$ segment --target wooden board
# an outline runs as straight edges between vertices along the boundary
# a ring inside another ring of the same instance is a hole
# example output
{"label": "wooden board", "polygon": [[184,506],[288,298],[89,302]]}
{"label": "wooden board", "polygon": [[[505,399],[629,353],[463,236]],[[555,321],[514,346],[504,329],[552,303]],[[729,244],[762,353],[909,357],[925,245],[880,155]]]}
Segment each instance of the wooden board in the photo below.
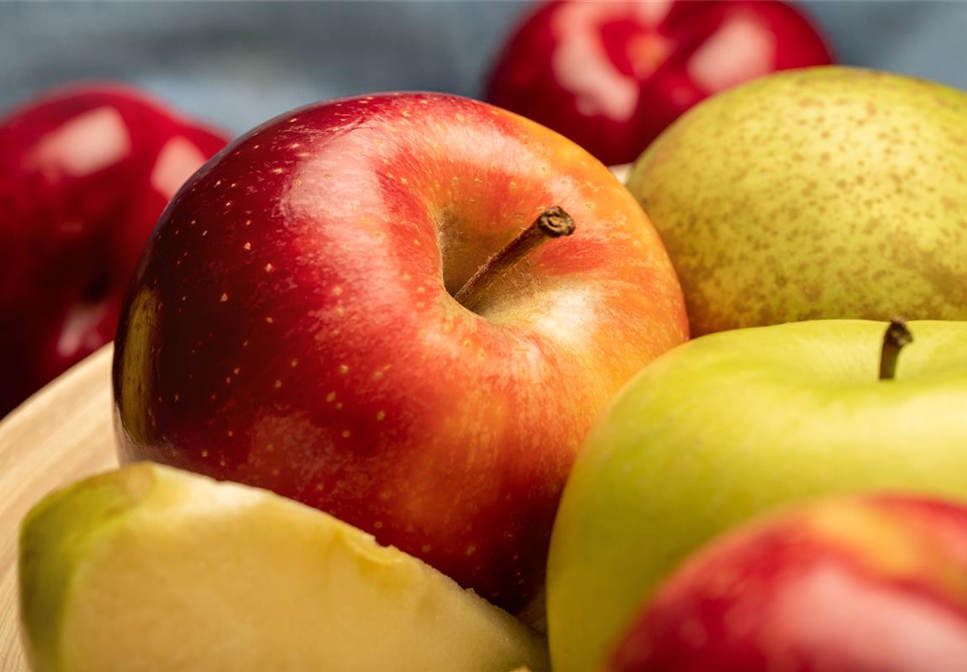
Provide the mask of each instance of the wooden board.
{"label": "wooden board", "polygon": [[19,525],[26,512],[48,492],[79,478],[117,465],[113,435],[110,372],[113,346],[108,345],[70,370],[40,391],[0,422],[0,672],[21,672],[28,669],[20,641],[17,577],[16,569]]}

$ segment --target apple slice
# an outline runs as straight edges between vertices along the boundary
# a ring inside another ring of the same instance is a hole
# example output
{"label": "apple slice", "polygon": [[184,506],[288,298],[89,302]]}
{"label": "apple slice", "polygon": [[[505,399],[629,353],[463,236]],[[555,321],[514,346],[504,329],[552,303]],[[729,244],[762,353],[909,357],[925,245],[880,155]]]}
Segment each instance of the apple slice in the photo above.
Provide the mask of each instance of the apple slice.
{"label": "apple slice", "polygon": [[324,513],[261,490],[211,479],[148,463],[139,463],[80,482],[50,495],[30,512],[23,523],[20,552],[21,611],[27,652],[34,671],[47,670],[335,670],[466,670],[507,671],[523,665],[539,671],[549,668],[544,639],[505,613],[417,559],[394,548],[380,546],[368,535]]}

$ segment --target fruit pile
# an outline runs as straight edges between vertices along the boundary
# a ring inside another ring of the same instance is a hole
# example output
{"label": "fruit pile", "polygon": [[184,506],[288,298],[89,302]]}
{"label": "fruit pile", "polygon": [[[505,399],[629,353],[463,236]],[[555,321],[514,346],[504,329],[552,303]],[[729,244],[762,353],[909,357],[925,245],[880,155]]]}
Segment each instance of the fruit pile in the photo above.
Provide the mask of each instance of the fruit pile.
{"label": "fruit pile", "polygon": [[237,139],[190,177],[159,218],[120,309],[112,376],[120,468],[49,494],[24,519],[20,544],[21,613],[25,644],[34,670],[479,670],[484,671],[967,670],[967,280],[958,263],[967,256],[967,94],[940,85],[875,71],[827,66],[779,73],[721,92],[686,112],[640,154],[626,188],[584,148],[535,122],[493,105],[442,94],[382,94],[323,102],[279,116]]}

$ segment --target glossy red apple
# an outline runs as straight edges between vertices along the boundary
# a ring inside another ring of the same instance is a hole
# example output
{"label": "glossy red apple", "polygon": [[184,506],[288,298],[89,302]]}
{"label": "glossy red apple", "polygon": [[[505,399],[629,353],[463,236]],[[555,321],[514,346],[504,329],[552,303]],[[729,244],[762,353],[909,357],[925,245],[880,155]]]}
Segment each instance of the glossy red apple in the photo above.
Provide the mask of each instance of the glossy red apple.
{"label": "glossy red apple", "polygon": [[778,672],[848,671],[853,672],[912,672],[967,669],[967,508],[943,501],[894,496],[871,496],[820,502],[795,509],[729,533],[686,562],[657,593],[654,600],[635,621],[605,668],[614,672],[705,671]]}
{"label": "glossy red apple", "polygon": [[543,4],[525,18],[502,49],[491,74],[486,95],[489,102],[524,115],[566,135],[608,164],[631,163],[666,126],[698,101],[734,85],[779,70],[831,63],[831,53],[817,29],[798,9],[777,0],[631,0],[592,2],[580,0],[558,0]]}
{"label": "glossy red apple", "polygon": [[122,86],[105,84],[56,89],[0,118],[0,417],[33,391],[113,338],[123,297],[144,244],[161,211],[180,184],[226,143],[222,136],[192,121],[183,119],[140,92]]}
{"label": "glossy red apple", "polygon": [[[146,250],[118,334],[114,376],[121,458],[126,462],[143,458],[270,489],[326,511],[422,559],[501,606],[515,611],[536,597],[542,587],[551,523],[577,448],[598,411],[638,368],[687,338],[687,321],[679,284],[660,240],[641,209],[603,165],[570,141],[517,115],[468,99],[436,94],[387,94],[317,104],[271,121],[237,141],[195,176],[168,209]],[[567,222],[564,213],[547,213],[554,205],[571,214],[577,230],[533,249],[511,244],[541,214],[550,226]]]}

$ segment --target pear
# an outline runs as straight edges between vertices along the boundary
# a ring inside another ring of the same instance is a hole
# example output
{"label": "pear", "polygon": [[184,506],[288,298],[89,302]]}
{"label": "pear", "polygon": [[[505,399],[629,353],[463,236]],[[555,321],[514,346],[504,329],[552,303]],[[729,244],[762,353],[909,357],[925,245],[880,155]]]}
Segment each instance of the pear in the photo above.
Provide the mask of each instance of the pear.
{"label": "pear", "polygon": [[967,273],[962,272],[967,253],[967,94],[943,85],[875,71],[842,67],[825,67],[782,72],[724,92],[693,108],[660,136],[637,161],[628,184],[661,235],[682,282],[693,335],[738,328],[818,318],[915,319],[967,320]]}
{"label": "pear", "polygon": [[265,491],[226,483],[145,462],[79,482],[47,497],[30,512],[23,523],[20,552],[20,598],[25,643],[33,670],[126,670],[272,670],[276,672],[323,670],[456,670],[507,671],[523,665],[538,671],[548,669],[545,641],[521,623],[417,559],[394,548],[380,546],[370,536],[323,513]]}

